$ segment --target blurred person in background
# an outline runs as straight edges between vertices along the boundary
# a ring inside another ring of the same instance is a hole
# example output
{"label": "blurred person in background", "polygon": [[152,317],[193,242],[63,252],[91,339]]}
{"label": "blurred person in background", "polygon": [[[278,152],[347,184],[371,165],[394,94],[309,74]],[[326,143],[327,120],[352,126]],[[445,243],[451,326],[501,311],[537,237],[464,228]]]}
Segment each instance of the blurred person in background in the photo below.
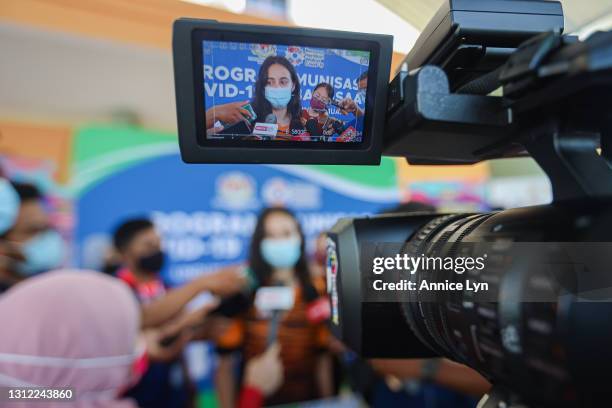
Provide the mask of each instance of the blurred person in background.
{"label": "blurred person in background", "polygon": [[44,197],[37,187],[31,184],[14,182],[9,184],[6,179],[1,179],[0,192],[0,197],[8,201],[3,201],[4,211],[4,231],[0,236],[0,249],[2,257],[0,264],[0,279],[3,283],[0,286],[7,287],[14,283],[37,274],[57,268],[65,261],[67,251],[65,242],[57,230],[52,227],[49,215],[44,206]]}
{"label": "blurred person in background", "polygon": [[199,335],[198,331],[215,331],[210,326],[205,328],[205,318],[214,305],[208,305],[194,311],[185,311],[186,304],[201,293],[207,290],[219,295],[230,294],[239,290],[244,284],[244,279],[238,271],[230,269],[203,276],[175,289],[167,289],[160,275],[166,258],[161,246],[161,239],[150,220],[143,218],[125,220],[115,231],[113,240],[115,248],[120,257],[122,265],[116,273],[117,277],[131,288],[141,305],[143,316],[143,327],[150,341],[158,345],[156,352],[165,354],[161,361],[151,365],[139,383],[127,393],[143,408],[154,407],[182,407],[192,405],[195,389],[188,376],[186,366],[182,358],[182,352],[186,343],[195,338],[201,339],[206,336]]}
{"label": "blurred person in background", "polygon": [[17,218],[19,212],[20,202],[19,195],[9,180],[4,177],[0,173],[0,294],[6,290],[13,284],[17,282],[17,278],[13,272],[13,264],[19,260],[23,262],[23,256],[14,245],[7,241],[5,235],[11,229]]}
{"label": "blurred person in background", "polygon": [[[45,402],[39,406],[54,407],[115,407],[120,408],[137,407],[131,400],[121,399],[121,393],[136,381],[146,363],[144,359],[144,343],[139,341],[140,311],[136,301],[128,289],[115,279],[95,272],[85,271],[56,271],[31,278],[12,287],[0,299],[0,320],[3,324],[0,339],[0,387],[38,387],[61,388],[68,387],[73,390],[74,401]],[[12,402],[6,405],[17,408],[37,405],[31,402]]]}
{"label": "blurred person in background", "polygon": [[[354,98],[346,97],[340,101],[341,111],[342,114],[352,113],[356,118],[359,121],[363,122],[364,114],[364,110],[359,107]],[[367,91],[368,79],[368,72],[366,69],[357,79],[357,95],[359,95],[361,100],[365,102],[366,95]]]}
{"label": "blurred person in background", "polygon": [[[284,372],[284,381],[280,388],[265,400],[266,405],[282,404],[328,397],[333,394],[333,382],[331,370],[331,360],[327,349],[329,338],[324,322],[310,322],[307,311],[310,302],[317,299],[324,290],[324,279],[313,279],[309,271],[304,250],[305,242],[303,233],[297,220],[291,212],[283,208],[268,208],[260,214],[251,240],[248,269],[256,287],[281,285],[294,289],[294,306],[280,317],[277,340],[281,348],[280,356]],[[234,407],[240,382],[236,377],[233,362],[234,351],[242,351],[242,361],[247,366],[254,357],[264,353],[271,324],[269,320],[262,317],[254,305],[250,304],[245,312],[234,318],[225,333],[217,339],[217,348],[220,354],[216,383],[220,403],[222,407]]]}

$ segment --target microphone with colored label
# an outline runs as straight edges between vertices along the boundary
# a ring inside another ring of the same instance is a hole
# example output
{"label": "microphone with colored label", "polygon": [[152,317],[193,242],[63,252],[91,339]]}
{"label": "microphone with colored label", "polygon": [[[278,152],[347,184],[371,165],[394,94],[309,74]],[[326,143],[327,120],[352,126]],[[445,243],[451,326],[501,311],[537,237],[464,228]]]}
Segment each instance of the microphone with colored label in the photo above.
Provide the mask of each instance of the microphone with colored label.
{"label": "microphone with colored label", "polygon": [[244,119],[231,124],[227,124],[222,131],[218,132],[218,134],[225,135],[241,136],[250,135],[253,129],[253,124],[257,116],[256,115],[250,103],[244,104],[241,108],[249,112],[251,116],[249,117],[243,114]]}
{"label": "microphone with colored label", "polygon": [[254,304],[259,314],[266,317],[270,316],[270,320],[267,339],[267,347],[276,342],[278,335],[278,329],[283,313],[293,308],[295,300],[294,288],[286,286],[265,286],[260,288],[256,291]]}
{"label": "microphone with colored label", "polygon": [[270,113],[265,117],[264,122],[257,122],[254,124],[252,134],[267,139],[272,139],[276,137],[278,130],[277,118],[274,113]]}

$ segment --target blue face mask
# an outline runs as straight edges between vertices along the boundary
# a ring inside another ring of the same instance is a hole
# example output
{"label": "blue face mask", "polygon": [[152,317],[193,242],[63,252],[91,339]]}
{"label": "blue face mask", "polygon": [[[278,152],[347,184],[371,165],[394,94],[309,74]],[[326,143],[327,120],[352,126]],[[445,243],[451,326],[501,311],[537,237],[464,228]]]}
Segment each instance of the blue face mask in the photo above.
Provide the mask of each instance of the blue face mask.
{"label": "blue face mask", "polygon": [[19,212],[20,200],[18,195],[11,183],[7,179],[1,178],[0,181],[0,234],[6,233],[13,225]]}
{"label": "blue face mask", "polygon": [[299,238],[277,239],[265,238],[260,245],[260,251],[264,260],[274,268],[287,268],[294,267],[298,261],[301,255],[301,241]]}
{"label": "blue face mask", "polygon": [[60,266],[64,260],[65,252],[64,242],[61,236],[57,231],[52,230],[48,230],[38,234],[32,238],[23,245],[22,251],[26,261],[19,263],[19,272],[27,276],[31,276],[40,273],[52,270]]}
{"label": "blue face mask", "polygon": [[291,95],[292,91],[290,87],[285,88],[281,88],[266,86],[265,89],[265,97],[271,104],[273,108],[277,109],[281,109],[287,106],[291,99]]}

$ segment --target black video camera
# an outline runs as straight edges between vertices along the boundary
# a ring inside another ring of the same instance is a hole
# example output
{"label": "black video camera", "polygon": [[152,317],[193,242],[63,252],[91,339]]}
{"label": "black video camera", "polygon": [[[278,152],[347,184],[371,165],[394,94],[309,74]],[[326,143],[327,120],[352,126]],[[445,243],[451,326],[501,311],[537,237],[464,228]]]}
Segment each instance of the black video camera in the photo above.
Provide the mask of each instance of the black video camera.
{"label": "black video camera", "polygon": [[[337,337],[365,357],[408,358],[446,357],[475,368],[493,383],[495,392],[481,406],[605,406],[612,398],[608,372],[612,364],[612,272],[612,107],[612,32],[598,32],[583,40],[563,34],[564,16],[558,1],[446,0],[388,84],[386,79],[390,64],[391,42],[390,37],[328,31],[232,25],[180,19],[174,27],[174,59],[181,154],[187,163],[276,163],[377,164],[381,154],[404,157],[412,164],[469,164],[497,158],[531,156],[550,178],[554,195],[552,204],[490,213],[456,214],[421,213],[384,215],[339,221],[329,232],[327,271],[332,310],[331,327]],[[240,79],[250,75],[251,95],[240,97],[222,81],[232,75],[216,56],[220,47],[248,47],[259,70],[234,72]],[[320,137],[317,118],[296,83],[318,88],[329,100],[340,101],[338,109],[325,117],[344,121],[343,133]],[[320,65],[331,54],[352,63],[343,78],[312,78],[307,68]],[[247,135],[220,132],[244,118],[253,127],[273,112],[275,122]],[[221,96],[221,89],[234,95],[236,104]],[[345,95],[329,95],[338,87]],[[365,98],[358,100],[357,93],[365,91]]]}

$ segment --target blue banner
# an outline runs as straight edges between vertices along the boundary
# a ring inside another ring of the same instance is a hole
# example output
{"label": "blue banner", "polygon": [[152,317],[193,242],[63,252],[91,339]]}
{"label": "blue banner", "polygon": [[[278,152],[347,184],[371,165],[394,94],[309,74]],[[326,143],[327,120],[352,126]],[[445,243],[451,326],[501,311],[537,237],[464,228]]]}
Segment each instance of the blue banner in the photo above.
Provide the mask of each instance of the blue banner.
{"label": "blue banner", "polygon": [[[314,88],[321,83],[328,83],[333,90],[332,100],[338,102],[347,98],[353,100],[362,111],[365,107],[365,87],[359,92],[358,78],[368,70],[370,55],[368,51],[331,49],[295,46],[213,41],[205,40],[203,46],[204,101],[206,109],[233,102],[242,102],[253,101],[256,91],[255,85],[262,64],[266,58],[273,56],[284,57],[295,68],[301,90],[300,97],[302,109],[310,109]],[[329,116],[356,128],[359,136],[363,130],[363,120],[357,118],[353,113],[343,112],[336,106],[329,104],[327,110]],[[263,122],[265,118],[258,118],[257,121]]]}

